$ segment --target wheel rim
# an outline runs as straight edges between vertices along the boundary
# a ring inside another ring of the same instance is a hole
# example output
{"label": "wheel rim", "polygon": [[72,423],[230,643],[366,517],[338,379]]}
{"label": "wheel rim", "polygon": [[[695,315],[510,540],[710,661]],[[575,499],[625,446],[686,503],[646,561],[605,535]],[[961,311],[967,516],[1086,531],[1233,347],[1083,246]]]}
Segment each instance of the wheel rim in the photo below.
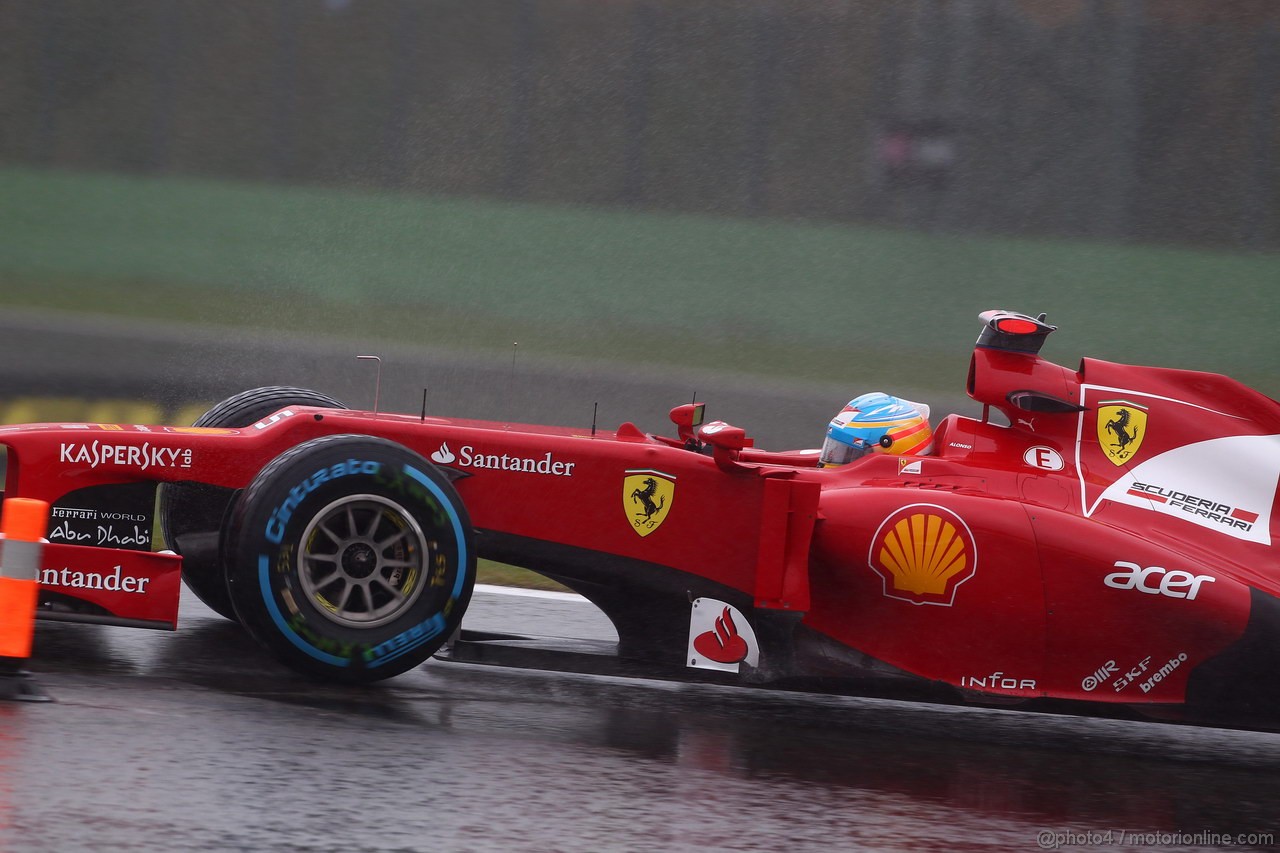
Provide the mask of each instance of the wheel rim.
{"label": "wheel rim", "polygon": [[395,620],[421,596],[427,580],[425,569],[437,544],[427,539],[414,517],[398,504],[378,495],[348,495],[326,506],[313,517],[304,532],[297,563],[303,593],[322,614],[338,624],[354,628],[369,628]]}

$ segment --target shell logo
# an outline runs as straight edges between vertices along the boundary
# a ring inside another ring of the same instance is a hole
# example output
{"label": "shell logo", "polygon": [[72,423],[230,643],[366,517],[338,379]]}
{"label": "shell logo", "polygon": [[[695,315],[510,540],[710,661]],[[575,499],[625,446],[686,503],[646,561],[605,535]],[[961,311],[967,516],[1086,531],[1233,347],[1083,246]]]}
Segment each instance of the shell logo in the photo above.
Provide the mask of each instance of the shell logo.
{"label": "shell logo", "polygon": [[884,581],[884,596],[920,605],[952,606],[957,587],[976,574],[977,554],[973,535],[963,520],[951,510],[931,504],[916,504],[900,508],[883,521],[873,538],[869,556],[869,565]]}

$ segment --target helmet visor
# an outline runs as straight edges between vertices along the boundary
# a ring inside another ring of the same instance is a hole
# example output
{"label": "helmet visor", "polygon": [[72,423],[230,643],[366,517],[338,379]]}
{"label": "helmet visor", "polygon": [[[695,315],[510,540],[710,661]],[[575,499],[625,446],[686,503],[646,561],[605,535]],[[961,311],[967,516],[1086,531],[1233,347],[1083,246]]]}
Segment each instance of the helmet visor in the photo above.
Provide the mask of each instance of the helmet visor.
{"label": "helmet visor", "polygon": [[846,444],[829,435],[825,439],[819,460],[819,467],[837,466],[846,465],[865,455],[872,448],[864,443],[857,446]]}

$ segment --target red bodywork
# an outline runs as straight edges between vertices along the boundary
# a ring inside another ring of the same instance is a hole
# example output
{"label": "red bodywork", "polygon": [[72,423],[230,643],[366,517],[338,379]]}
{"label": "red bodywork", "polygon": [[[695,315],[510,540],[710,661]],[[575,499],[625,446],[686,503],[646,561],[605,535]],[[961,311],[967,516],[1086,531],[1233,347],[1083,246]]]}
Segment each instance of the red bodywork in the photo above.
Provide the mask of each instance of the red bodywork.
{"label": "red bodywork", "polygon": [[[1109,703],[1183,704],[1199,687],[1216,689],[1273,665],[1280,590],[1276,493],[1280,477],[1280,404],[1223,376],[1086,361],[1074,372],[1017,349],[981,345],[973,352],[967,392],[1002,415],[973,419],[950,415],[936,425],[932,454],[913,458],[874,454],[843,468],[820,469],[813,452],[769,453],[754,448],[738,429],[721,424],[692,426],[690,406],[673,410],[682,438],[653,437],[626,423],[615,432],[296,407],[244,429],[42,424],[2,428],[0,442],[8,446],[7,493],[53,502],[55,525],[73,510],[94,513],[72,538],[118,545],[98,529],[113,488],[190,480],[238,490],[284,450],[323,434],[370,434],[396,441],[458,475],[453,484],[471,513],[480,554],[534,569],[570,585],[600,605],[619,628],[620,654],[683,667],[690,651],[690,602],[699,596],[732,604],[745,619],[761,658],[743,677],[756,681],[877,676],[947,685],[970,697],[1049,697]],[[177,612],[179,556],[149,552],[150,497],[144,490],[127,513],[148,535],[124,549],[53,542],[45,550],[46,617],[173,627]],[[742,644],[728,608],[715,624],[719,644]],[[107,589],[119,565],[121,578],[147,578],[146,589]]]}

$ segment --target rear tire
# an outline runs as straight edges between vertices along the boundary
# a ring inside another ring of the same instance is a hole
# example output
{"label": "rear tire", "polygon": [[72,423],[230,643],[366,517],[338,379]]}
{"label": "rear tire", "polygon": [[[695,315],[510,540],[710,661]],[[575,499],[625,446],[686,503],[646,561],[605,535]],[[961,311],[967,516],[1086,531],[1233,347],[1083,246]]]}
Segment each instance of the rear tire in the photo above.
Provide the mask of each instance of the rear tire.
{"label": "rear tire", "polygon": [[[234,491],[198,483],[172,483],[161,486],[159,509],[162,532],[167,546],[183,556],[182,579],[198,598],[214,611],[234,622],[237,618],[227,590],[221,551],[224,520]],[[342,409],[348,408],[336,399],[308,389],[279,386],[268,386],[241,392],[219,403],[197,419],[192,426],[212,428],[245,428],[288,406],[305,406]]]}
{"label": "rear tire", "polygon": [[338,435],[318,438],[290,449],[267,465],[241,494],[232,510],[227,543],[228,592],[240,621],[259,642],[290,667],[331,680],[361,684],[390,677],[424,663],[457,630],[473,590],[476,562],[470,518],[452,485],[427,460],[395,442],[368,436]]}

